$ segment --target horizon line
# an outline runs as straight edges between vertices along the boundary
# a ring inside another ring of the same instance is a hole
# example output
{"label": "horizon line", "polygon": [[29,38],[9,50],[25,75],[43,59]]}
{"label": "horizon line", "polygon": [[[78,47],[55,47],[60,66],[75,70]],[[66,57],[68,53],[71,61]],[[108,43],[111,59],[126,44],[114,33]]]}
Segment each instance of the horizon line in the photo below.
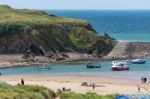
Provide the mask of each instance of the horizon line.
{"label": "horizon line", "polygon": [[[14,8],[14,9],[29,9],[29,10],[59,10],[59,11],[62,10],[62,11],[67,11],[68,10],[68,11],[150,11],[150,9],[51,9],[51,8],[43,8],[43,9],[40,8]],[[13,8],[13,7],[12,7]]]}

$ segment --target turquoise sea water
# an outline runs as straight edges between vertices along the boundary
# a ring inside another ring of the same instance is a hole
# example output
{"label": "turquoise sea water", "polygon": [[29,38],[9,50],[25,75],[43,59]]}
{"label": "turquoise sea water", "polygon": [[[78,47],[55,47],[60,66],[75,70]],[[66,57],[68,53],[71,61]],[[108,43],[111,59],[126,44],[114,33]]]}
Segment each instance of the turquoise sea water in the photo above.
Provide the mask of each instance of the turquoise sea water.
{"label": "turquoise sea water", "polygon": [[108,73],[128,73],[132,71],[133,72],[149,72],[150,70],[150,61],[149,61],[150,59],[144,59],[147,61],[146,64],[139,64],[141,65],[135,64],[131,64],[129,65],[130,69],[129,71],[122,71],[118,72],[114,71],[111,71],[111,61],[102,61],[101,64],[101,68],[92,69],[88,69],[86,68],[86,64],[79,64],[74,65],[68,64],[69,65],[65,64],[58,64],[52,65],[52,69],[50,70],[36,70],[35,71],[34,66],[25,67],[21,67],[11,68],[0,69],[0,73],[2,73],[4,75],[11,75],[22,74],[20,75],[25,74],[38,74],[36,73],[41,74],[61,74],[59,73],[64,74],[82,74],[89,73],[94,74],[105,73],[103,72]]}
{"label": "turquoise sea water", "polygon": [[95,11],[78,11],[56,10],[46,10],[46,12],[55,14],[56,15],[63,16],[71,18],[83,19],[89,21],[97,32],[100,34],[102,34],[105,32],[106,32],[111,36],[119,40],[136,41],[142,41],[149,42],[150,40],[150,11],[97,11],[99,10]]}

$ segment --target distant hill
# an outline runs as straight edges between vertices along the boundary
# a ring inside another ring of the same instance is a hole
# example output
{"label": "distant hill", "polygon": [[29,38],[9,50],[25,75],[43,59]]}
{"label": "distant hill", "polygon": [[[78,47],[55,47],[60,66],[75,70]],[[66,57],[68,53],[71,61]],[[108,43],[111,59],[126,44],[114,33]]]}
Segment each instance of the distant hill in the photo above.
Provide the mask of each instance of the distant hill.
{"label": "distant hill", "polygon": [[99,36],[96,32],[88,22],[84,20],[74,19],[56,16],[52,14],[48,14],[43,11],[33,10],[21,9],[23,10],[15,9],[14,9],[6,5],[0,5],[0,53],[2,54],[7,53],[5,54],[14,53],[24,53],[28,50],[30,50],[36,55],[48,55],[52,53],[71,52],[85,53],[96,54],[99,56],[101,55],[105,55],[112,49],[114,45],[114,41],[111,39],[103,36]]}

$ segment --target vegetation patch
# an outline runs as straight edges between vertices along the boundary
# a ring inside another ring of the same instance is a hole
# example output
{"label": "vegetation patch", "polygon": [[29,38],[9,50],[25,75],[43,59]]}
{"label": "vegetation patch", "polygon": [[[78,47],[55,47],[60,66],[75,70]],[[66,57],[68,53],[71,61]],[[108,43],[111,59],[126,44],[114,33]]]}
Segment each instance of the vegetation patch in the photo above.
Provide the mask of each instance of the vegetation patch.
{"label": "vegetation patch", "polygon": [[13,86],[6,84],[0,84],[0,99],[54,99],[56,96],[56,94],[51,90],[44,87],[27,85],[25,86],[19,85]]}
{"label": "vegetation patch", "polygon": [[0,86],[0,99],[115,99],[116,95],[105,95],[107,96],[97,95],[99,94],[89,92],[85,94],[79,94],[71,92],[69,93],[58,92],[56,93],[49,89],[44,87],[31,85],[19,85],[13,86],[3,83],[1,83]]}

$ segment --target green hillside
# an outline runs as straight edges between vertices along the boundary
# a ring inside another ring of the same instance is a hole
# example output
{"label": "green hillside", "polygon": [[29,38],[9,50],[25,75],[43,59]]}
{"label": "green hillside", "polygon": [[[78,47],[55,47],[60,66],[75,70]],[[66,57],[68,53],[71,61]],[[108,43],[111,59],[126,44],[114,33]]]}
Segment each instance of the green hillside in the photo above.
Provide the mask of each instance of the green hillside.
{"label": "green hillside", "polygon": [[41,50],[47,53],[51,53],[51,52],[55,53],[62,52],[74,52],[74,51],[78,52],[91,53],[91,54],[96,53],[100,55],[103,54],[103,55],[108,53],[112,48],[114,44],[114,42],[109,38],[103,37],[98,35],[92,27],[87,21],[75,19],[68,18],[56,16],[51,14],[48,14],[42,11],[34,10],[30,10],[24,9],[20,10],[18,9],[14,9],[6,5],[0,5],[0,43],[1,47],[0,49],[0,53],[22,53],[26,52],[26,50],[30,49],[33,53],[37,54],[41,54]]}

